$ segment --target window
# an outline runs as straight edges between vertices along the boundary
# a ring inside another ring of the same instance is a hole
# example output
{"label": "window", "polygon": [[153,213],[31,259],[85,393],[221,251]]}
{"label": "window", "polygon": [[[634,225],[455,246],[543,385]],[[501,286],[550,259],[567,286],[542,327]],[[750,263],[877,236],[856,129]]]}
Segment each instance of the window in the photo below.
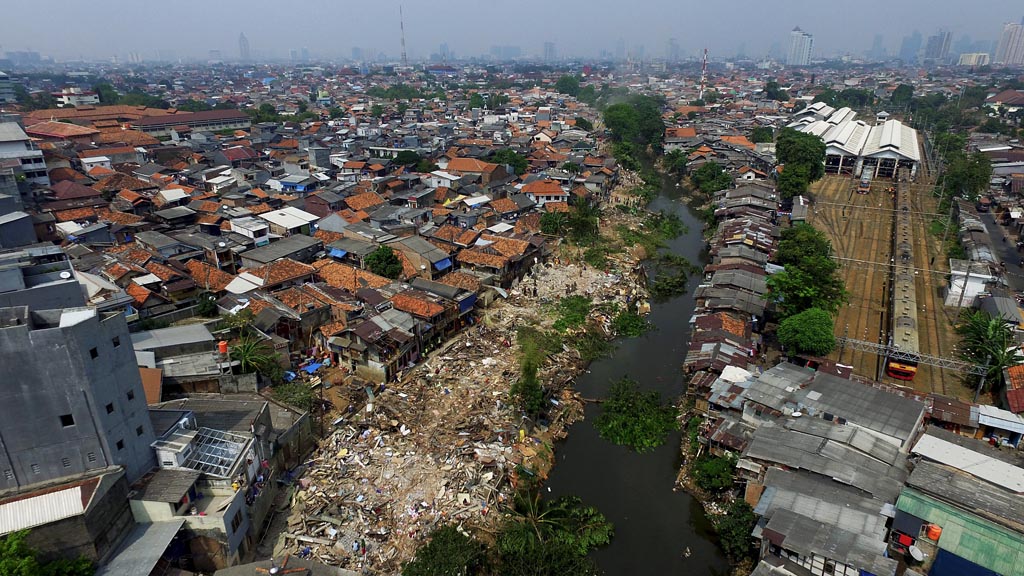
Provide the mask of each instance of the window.
{"label": "window", "polygon": [[15,478],[13,471],[14,470],[8,469],[7,468],[4,472],[5,479],[8,480],[14,480]]}
{"label": "window", "polygon": [[144,431],[143,427],[142,426],[138,426],[135,431],[136,431],[137,436],[142,436]]}
{"label": "window", "polygon": [[40,466],[37,464],[31,464],[31,467],[32,473],[37,475],[40,474],[41,470]]}
{"label": "window", "polygon": [[236,532],[240,526],[242,522],[241,510],[238,510],[232,518],[231,523],[231,527],[232,533]]}
{"label": "window", "polygon": [[129,390],[126,394],[127,398],[129,401],[134,400],[135,395],[133,390]]}
{"label": "window", "polygon": [[110,414],[114,412],[114,406],[112,403],[108,403],[105,408],[107,413]]}
{"label": "window", "polygon": [[119,451],[124,449],[124,441],[122,440],[118,440],[116,443],[116,447]]}
{"label": "window", "polygon": [[112,346],[116,348],[120,346],[120,340],[118,336],[116,336],[112,338]]}
{"label": "window", "polygon": [[93,452],[88,452],[87,454],[87,458],[88,462],[93,463],[95,463],[97,459],[96,458],[96,454]]}
{"label": "window", "polygon": [[60,416],[60,422],[63,427],[67,427],[74,426],[75,422],[72,414],[65,414]]}
{"label": "window", "polygon": [[90,357],[95,360],[98,356],[98,352],[97,348],[94,347],[89,350]]}
{"label": "window", "polygon": [[71,464],[70,459],[65,457],[61,459],[62,465],[65,468],[69,468]]}

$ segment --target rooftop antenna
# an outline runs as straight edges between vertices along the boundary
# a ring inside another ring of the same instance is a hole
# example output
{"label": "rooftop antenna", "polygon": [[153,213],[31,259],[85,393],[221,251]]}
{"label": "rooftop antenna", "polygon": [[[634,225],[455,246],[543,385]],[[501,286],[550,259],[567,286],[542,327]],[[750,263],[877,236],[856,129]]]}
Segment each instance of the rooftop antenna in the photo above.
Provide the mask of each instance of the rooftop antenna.
{"label": "rooftop antenna", "polygon": [[401,41],[401,62],[403,67],[407,67],[408,63],[406,48],[406,44],[404,32],[404,18],[402,10],[402,6],[400,4],[400,19]]}
{"label": "rooftop antenna", "polygon": [[707,59],[708,51],[706,47],[703,52],[703,60],[701,72],[699,94],[698,99],[703,100],[705,89],[707,69]]}

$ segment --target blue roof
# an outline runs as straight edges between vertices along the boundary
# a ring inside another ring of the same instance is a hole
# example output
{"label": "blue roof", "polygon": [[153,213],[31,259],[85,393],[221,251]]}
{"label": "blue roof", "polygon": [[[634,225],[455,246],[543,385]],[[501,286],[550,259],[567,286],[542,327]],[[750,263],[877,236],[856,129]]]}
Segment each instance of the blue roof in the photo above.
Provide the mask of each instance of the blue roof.
{"label": "blue roof", "polygon": [[451,267],[452,263],[450,258],[446,258],[434,263],[434,267],[439,271],[445,270]]}

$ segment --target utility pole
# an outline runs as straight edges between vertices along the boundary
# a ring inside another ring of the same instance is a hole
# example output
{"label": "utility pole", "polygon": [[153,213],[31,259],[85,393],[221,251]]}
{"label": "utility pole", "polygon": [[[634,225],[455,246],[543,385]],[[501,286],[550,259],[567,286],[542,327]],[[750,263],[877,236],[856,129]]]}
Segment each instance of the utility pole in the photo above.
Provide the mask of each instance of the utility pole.
{"label": "utility pole", "polygon": [[984,365],[985,372],[981,375],[981,379],[976,390],[974,397],[974,403],[977,404],[980,394],[985,384],[986,379],[987,375],[987,371],[992,358],[991,354],[987,356],[986,361]]}
{"label": "utility pole", "polygon": [[706,47],[703,51],[703,60],[700,80],[699,93],[698,99],[703,100],[705,89],[706,81],[707,65],[707,61],[708,51]]}

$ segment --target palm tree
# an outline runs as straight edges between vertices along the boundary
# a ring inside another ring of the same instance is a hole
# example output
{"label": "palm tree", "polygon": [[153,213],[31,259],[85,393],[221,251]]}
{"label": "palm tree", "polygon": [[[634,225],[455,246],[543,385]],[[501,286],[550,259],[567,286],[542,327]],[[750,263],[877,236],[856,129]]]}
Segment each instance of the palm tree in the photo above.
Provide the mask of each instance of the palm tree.
{"label": "palm tree", "polygon": [[527,530],[539,544],[552,539],[560,539],[569,541],[576,547],[581,555],[594,547],[606,544],[610,541],[613,530],[612,526],[596,508],[584,505],[579,498],[566,496],[551,501],[542,499],[539,488],[532,485],[516,492],[510,510],[513,520],[524,528],[520,534],[525,537]]}
{"label": "palm tree", "polygon": [[230,359],[239,363],[238,369],[242,374],[257,373],[272,378],[280,373],[281,369],[277,361],[277,354],[271,349],[266,341],[256,336],[245,334],[230,349]]}
{"label": "palm tree", "polygon": [[[963,313],[954,330],[961,336],[961,342],[959,355],[964,361],[979,365],[988,365],[985,380],[993,383],[993,389],[996,384],[1002,385],[1003,370],[1012,366],[1021,364],[1024,359],[1019,355],[1020,351],[1014,340],[1012,329],[1006,321],[999,317],[995,317],[981,310],[971,310]],[[980,395],[980,382],[977,382],[978,391]]]}

